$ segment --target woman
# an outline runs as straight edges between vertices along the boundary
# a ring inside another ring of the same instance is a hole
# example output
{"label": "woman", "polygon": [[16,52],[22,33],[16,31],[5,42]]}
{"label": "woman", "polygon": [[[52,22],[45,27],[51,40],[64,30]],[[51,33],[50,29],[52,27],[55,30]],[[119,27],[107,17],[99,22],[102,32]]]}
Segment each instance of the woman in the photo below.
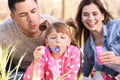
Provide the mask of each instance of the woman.
{"label": "woman", "polygon": [[[116,66],[120,71],[120,68],[116,65],[114,64],[120,64],[114,62],[116,58],[118,58],[120,55],[120,20],[112,20],[112,16],[106,11],[103,5],[100,1],[101,0],[82,0],[79,6],[78,11],[76,16],[76,20],[79,27],[79,30],[77,34],[80,36],[76,36],[76,37],[79,42],[81,47],[81,44],[82,36],[84,36],[83,40],[84,46],[84,51],[83,49],[84,55],[83,72],[84,76],[87,77],[89,76],[94,66],[95,70],[97,71],[101,71],[105,72],[109,74],[113,77],[119,77],[119,71],[116,70]],[[104,55],[101,55],[100,59],[103,63],[103,65],[99,65],[98,63],[96,47],[99,47],[97,46],[102,46],[102,50],[105,49],[105,52],[101,53]]]}

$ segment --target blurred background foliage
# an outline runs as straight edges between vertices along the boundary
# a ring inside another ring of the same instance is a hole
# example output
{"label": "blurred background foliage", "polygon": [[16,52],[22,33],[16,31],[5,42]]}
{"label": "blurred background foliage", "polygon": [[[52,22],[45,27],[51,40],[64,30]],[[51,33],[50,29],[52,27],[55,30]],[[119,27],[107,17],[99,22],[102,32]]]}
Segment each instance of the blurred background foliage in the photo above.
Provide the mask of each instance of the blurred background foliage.
{"label": "blurred background foliage", "polygon": [[[77,12],[77,8],[81,0],[38,0],[38,5],[39,3],[41,13],[45,14],[49,14],[57,18],[62,20],[70,18],[70,17],[75,18],[76,12]],[[115,17],[113,18],[120,18],[120,9],[119,4],[120,6],[120,0],[101,0],[104,4],[106,8],[108,11],[109,12]],[[10,17],[9,14],[10,12],[8,8],[7,1],[9,0],[0,0],[0,7],[1,5],[0,10],[0,23],[4,21],[5,19],[6,21],[6,18]]]}

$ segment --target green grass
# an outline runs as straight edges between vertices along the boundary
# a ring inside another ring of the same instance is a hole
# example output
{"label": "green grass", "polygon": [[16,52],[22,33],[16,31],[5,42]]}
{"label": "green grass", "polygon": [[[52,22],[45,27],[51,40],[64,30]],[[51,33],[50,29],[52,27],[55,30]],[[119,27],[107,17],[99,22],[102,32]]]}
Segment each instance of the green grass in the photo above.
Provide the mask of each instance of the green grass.
{"label": "green grass", "polygon": [[[16,73],[17,74],[19,66],[20,66],[21,62],[23,59],[25,55],[25,53],[22,55],[17,66],[12,70],[10,70],[11,68],[12,61],[14,56],[14,52],[16,48],[15,46],[11,47],[12,46],[9,46],[4,49],[0,46],[0,80],[8,80],[13,77],[14,77],[14,80],[15,80],[17,75],[10,77],[10,76],[13,72],[14,70]],[[6,67],[9,60],[10,60],[10,62],[9,66],[8,71],[6,71]],[[21,74],[21,76],[22,76],[22,75]]]}

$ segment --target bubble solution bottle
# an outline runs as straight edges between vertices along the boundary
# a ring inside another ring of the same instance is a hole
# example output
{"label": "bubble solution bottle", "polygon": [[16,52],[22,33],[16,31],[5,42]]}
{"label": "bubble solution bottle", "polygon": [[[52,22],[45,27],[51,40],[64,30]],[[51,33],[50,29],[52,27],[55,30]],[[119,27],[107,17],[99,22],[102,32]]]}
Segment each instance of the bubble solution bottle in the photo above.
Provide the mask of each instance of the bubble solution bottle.
{"label": "bubble solution bottle", "polygon": [[98,60],[98,64],[101,65],[104,63],[100,60],[100,56],[102,52],[102,46],[96,46],[97,56]]}

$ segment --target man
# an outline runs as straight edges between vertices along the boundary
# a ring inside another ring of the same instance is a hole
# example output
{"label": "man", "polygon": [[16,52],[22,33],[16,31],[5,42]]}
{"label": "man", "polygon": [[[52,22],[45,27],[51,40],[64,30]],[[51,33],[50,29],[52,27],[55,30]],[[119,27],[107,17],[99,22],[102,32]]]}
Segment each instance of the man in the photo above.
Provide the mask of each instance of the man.
{"label": "man", "polygon": [[14,45],[16,46],[15,55],[13,59],[13,64],[16,65],[17,65],[19,60],[22,54],[23,55],[26,51],[26,55],[23,60],[20,66],[19,71],[23,71],[24,72],[33,59],[33,51],[37,46],[42,45],[43,45],[44,37],[44,32],[43,32],[39,30],[39,26],[44,20],[48,20],[49,22],[53,22],[58,20],[50,16],[46,15],[40,15],[39,6],[38,8],[37,0],[8,0],[8,5],[11,12],[11,14],[10,14],[12,19],[8,19],[7,21],[0,25],[0,42],[2,46],[7,46],[12,44],[14,47]]}

